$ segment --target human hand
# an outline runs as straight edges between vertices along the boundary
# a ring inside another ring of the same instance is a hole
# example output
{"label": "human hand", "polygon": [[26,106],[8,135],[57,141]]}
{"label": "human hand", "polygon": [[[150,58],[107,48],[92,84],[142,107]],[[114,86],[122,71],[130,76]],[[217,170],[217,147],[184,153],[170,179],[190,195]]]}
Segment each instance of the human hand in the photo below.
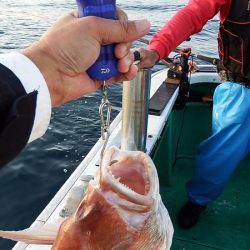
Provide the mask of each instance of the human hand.
{"label": "human hand", "polygon": [[159,56],[157,52],[152,50],[149,50],[141,48],[137,48],[133,50],[135,50],[139,52],[140,54],[140,63],[137,65],[139,69],[146,68],[150,68],[154,66],[159,60]]}
{"label": "human hand", "polygon": [[115,50],[115,55],[118,59],[118,69],[122,75],[109,80],[108,83],[126,80],[131,80],[136,76],[138,68],[133,63],[133,57],[130,51],[131,42],[140,38],[148,33],[150,28],[150,24],[147,20],[135,21],[127,21],[127,15],[118,8],[118,18],[121,20],[111,20],[94,17],[89,17],[79,18],[76,12],[69,14],[58,20],[56,24],[49,30],[45,33],[39,41],[23,51],[23,54],[32,60],[42,73],[48,86],[52,102],[53,107],[95,91],[101,86],[101,83],[92,79],[87,75],[86,71],[97,59],[99,55],[101,45],[117,43]]}

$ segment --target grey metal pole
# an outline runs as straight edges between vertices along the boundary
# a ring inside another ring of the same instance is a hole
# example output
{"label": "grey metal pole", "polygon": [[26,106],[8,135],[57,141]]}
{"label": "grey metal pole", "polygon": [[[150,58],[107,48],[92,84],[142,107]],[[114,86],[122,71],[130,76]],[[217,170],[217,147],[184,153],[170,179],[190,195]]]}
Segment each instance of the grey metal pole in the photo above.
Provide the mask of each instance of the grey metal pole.
{"label": "grey metal pole", "polygon": [[147,131],[148,113],[150,92],[151,76],[151,69],[145,69],[139,71],[135,79],[131,81],[123,83],[123,88],[122,111],[122,135],[121,148],[124,150],[134,150],[145,151],[146,147]]}

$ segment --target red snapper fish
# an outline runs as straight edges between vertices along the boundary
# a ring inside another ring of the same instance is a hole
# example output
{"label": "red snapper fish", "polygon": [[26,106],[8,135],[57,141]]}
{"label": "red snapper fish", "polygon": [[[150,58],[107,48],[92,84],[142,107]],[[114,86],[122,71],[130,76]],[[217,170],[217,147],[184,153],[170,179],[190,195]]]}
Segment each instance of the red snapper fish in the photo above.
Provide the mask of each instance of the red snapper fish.
{"label": "red snapper fish", "polygon": [[163,204],[161,198],[159,191],[159,182],[156,168],[153,162],[149,156],[142,152],[132,151],[122,151],[115,147],[111,147],[106,152],[101,166],[93,180],[90,181],[86,192],[77,209],[74,214],[65,220],[58,229],[46,225],[40,228],[29,228],[22,231],[0,231],[0,237],[33,244],[53,244],[52,249],[57,250],[121,250],[125,249],[132,250],[170,249],[174,230],[167,210]]}

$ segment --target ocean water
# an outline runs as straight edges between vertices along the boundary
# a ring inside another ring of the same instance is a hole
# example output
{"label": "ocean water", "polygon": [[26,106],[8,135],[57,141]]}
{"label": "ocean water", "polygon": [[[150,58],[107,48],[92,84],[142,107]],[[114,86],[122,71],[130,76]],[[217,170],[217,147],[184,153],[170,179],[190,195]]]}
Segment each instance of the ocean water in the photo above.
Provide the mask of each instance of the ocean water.
{"label": "ocean water", "polygon": [[[29,226],[39,214],[78,165],[98,139],[100,135],[98,108],[101,99],[99,91],[91,95],[61,106],[53,110],[51,122],[47,132],[43,137],[32,143],[13,161],[0,170],[0,229],[9,230],[18,230]],[[21,50],[37,40],[56,20],[60,16],[76,8],[76,3],[72,0],[0,0],[0,53],[7,53],[14,50]],[[148,39],[161,27],[180,9],[189,1],[185,0],[172,1],[168,0],[157,0],[153,1],[145,0],[134,1],[130,0],[117,0],[118,4],[128,13],[130,19],[148,18],[151,22],[152,26]],[[207,23],[202,32],[193,36],[191,41],[182,45],[191,47],[197,52],[207,55],[217,56],[216,38],[219,22],[216,17]],[[121,106],[121,85],[115,85],[111,87],[110,98],[114,106]],[[13,243],[6,240],[0,240],[0,250],[12,249]],[[113,111],[113,118],[118,112]]]}

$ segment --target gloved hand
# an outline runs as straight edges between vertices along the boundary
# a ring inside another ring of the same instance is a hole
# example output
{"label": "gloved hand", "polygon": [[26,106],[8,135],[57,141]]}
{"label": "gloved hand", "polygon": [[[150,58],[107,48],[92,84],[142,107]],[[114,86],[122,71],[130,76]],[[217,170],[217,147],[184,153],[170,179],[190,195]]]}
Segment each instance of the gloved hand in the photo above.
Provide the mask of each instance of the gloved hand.
{"label": "gloved hand", "polygon": [[109,20],[96,17],[90,17],[78,18],[78,12],[73,12],[63,17],[49,30],[43,35],[41,39],[22,52],[34,62],[43,75],[48,86],[52,102],[53,107],[95,91],[101,86],[101,83],[92,79],[87,75],[86,70],[95,62],[99,55],[101,45],[116,43],[115,51],[115,55],[118,59],[118,69],[121,73],[120,76],[109,80],[108,82],[118,82],[124,80],[131,80],[136,76],[138,68],[133,63],[133,56],[130,50],[131,42],[140,38],[148,33],[150,28],[150,24],[147,20],[135,21],[128,21],[125,13],[118,9],[118,16],[119,20]]}

